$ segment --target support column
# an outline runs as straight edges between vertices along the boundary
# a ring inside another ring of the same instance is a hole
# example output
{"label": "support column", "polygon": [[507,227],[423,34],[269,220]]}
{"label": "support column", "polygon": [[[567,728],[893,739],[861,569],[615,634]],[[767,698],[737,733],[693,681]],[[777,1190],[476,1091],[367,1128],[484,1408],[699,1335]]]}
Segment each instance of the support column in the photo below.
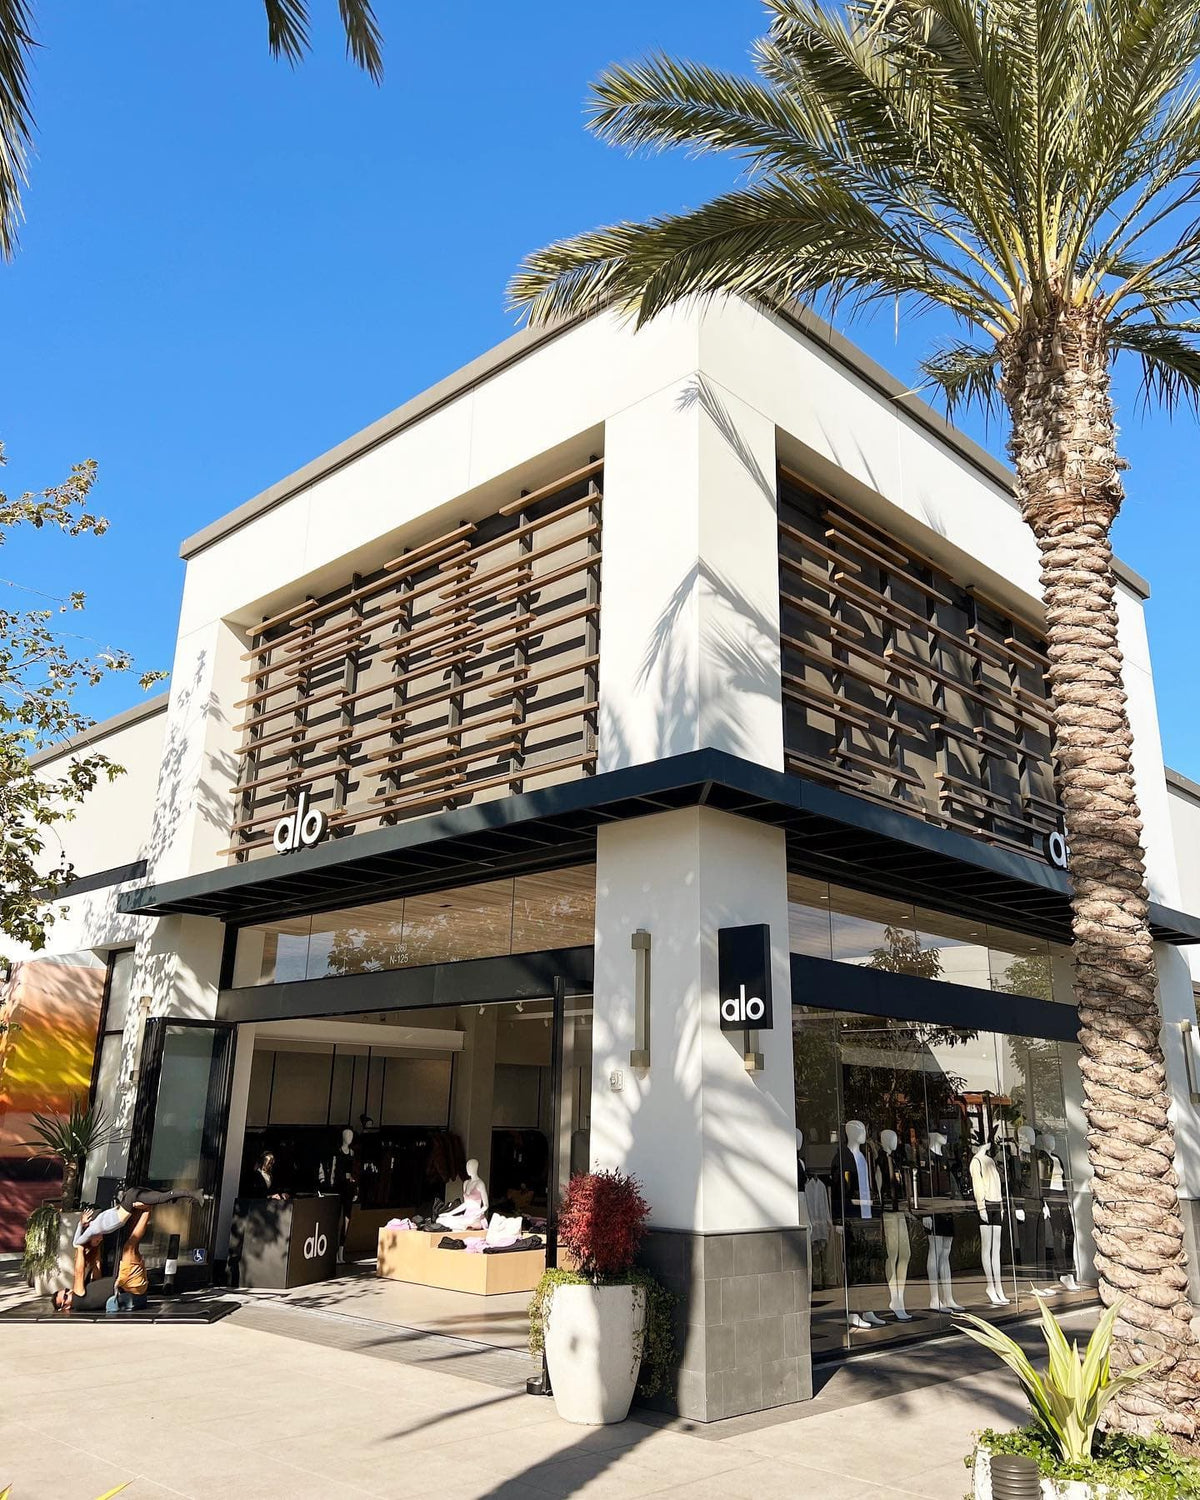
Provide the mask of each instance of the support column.
{"label": "support column", "polygon": [[[625,1169],[638,1177],[651,1207],[652,1232],[643,1260],[680,1297],[679,1340],[682,1356],[674,1402],[681,1414],[710,1421],[795,1401],[812,1393],[808,1338],[808,1245],[798,1212],[784,833],[704,807],[608,825],[599,830],[591,1142],[593,1167]],[[747,1073],[740,1033],[721,1032],[719,1019],[718,930],[757,922],[770,925],[774,1026],[757,1034],[763,1070]],[[635,1045],[634,957],[629,938],[640,927],[651,932],[650,1067],[633,1069],[628,1056]]]}
{"label": "support column", "polygon": [[451,1128],[462,1140],[467,1157],[478,1159],[480,1178],[490,1187],[490,1164],[494,1101],[498,1007],[487,1005],[481,1015],[474,1007],[461,1010],[464,1035],[463,1049],[455,1058],[453,1100],[451,1114]]}

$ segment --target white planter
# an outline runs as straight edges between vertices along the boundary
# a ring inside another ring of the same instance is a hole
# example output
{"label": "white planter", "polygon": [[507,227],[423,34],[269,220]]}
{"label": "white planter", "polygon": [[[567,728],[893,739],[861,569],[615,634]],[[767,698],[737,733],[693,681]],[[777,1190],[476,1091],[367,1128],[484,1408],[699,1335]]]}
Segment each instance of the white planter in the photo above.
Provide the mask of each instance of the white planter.
{"label": "white planter", "polygon": [[568,1421],[588,1426],[622,1422],[629,1412],[641,1362],[641,1339],[646,1312],[644,1291],[631,1285],[594,1286],[571,1284],[555,1286],[547,1308],[545,1323],[545,1354],[558,1415]]}
{"label": "white planter", "polygon": [[56,1290],[72,1287],[74,1279],[75,1253],[73,1239],[81,1216],[79,1211],[60,1214],[57,1263],[56,1267],[47,1272],[36,1275],[33,1281],[34,1289],[39,1296],[51,1296]]}
{"label": "white planter", "polygon": [[[1084,1481],[1072,1480],[1055,1480],[1044,1477],[1040,1480],[1042,1500],[1133,1500],[1128,1490],[1116,1490],[1106,1486],[1094,1486]],[[993,1500],[991,1477],[991,1452],[983,1447],[978,1447],[975,1452],[973,1467],[973,1500]]]}

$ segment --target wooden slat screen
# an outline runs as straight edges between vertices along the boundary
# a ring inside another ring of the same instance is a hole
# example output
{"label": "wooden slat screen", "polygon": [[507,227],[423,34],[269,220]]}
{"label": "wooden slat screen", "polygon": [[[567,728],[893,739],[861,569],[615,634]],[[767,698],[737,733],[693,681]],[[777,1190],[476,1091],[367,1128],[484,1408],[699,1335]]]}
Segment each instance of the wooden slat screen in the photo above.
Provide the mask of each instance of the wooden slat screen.
{"label": "wooden slat screen", "polygon": [[602,464],[595,461],[552,484],[516,499],[482,522],[461,524],[318,599],[305,599],[261,622],[251,635],[245,693],[236,705],[241,736],[229,854],[237,861],[271,850],[274,825],[305,789],[310,805],[326,811],[333,836],[593,773],[596,759],[602,488]]}
{"label": "wooden slat screen", "polygon": [[1042,857],[1042,834],[1057,826],[1044,646],[1037,634],[971,589],[964,589],[925,557],[840,501],[823,496],[785,469],[780,474],[779,521],[785,751],[789,770],[872,799],[905,806],[928,819]]}

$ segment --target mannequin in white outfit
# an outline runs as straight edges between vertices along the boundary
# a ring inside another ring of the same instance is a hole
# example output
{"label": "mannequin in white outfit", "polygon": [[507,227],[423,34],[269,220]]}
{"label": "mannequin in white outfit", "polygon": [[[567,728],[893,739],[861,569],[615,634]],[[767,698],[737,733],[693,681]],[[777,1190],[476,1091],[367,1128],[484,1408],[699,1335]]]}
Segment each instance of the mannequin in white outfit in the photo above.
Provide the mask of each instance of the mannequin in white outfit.
{"label": "mannequin in white outfit", "polygon": [[[885,1204],[882,1214],[886,1262],[886,1274],[890,1295],[891,1310],[899,1321],[910,1321],[912,1316],[905,1309],[904,1296],[911,1251],[907,1216],[904,1212],[888,1205],[895,1201],[885,1196]],[[886,1160],[886,1176],[888,1181],[898,1181],[900,1169],[895,1157],[899,1144],[898,1135],[888,1128],[880,1132],[880,1144]]]}
{"label": "mannequin in white outfit", "polygon": [[[953,1226],[950,1214],[941,1213],[924,1217],[922,1221],[928,1233],[927,1276],[930,1288],[930,1310],[952,1312],[965,1310],[954,1300],[950,1262],[950,1254],[953,1241]],[[944,1167],[943,1152],[948,1138],[940,1132],[930,1132],[928,1138],[931,1167],[936,1164]],[[935,1174],[931,1169],[931,1181]]]}
{"label": "mannequin in white outfit", "polygon": [[[867,1137],[866,1128],[862,1121],[852,1120],[845,1123],[844,1130],[847,1146],[847,1154],[851,1160],[849,1192],[855,1212],[850,1221],[871,1219],[873,1213],[870,1169],[862,1149]],[[884,1325],[884,1320],[871,1310],[860,1312],[853,1311],[848,1314],[848,1324],[853,1330]]]}
{"label": "mannequin in white outfit", "polygon": [[478,1160],[472,1158],[466,1162],[467,1179],[464,1188],[462,1204],[458,1208],[438,1215],[437,1224],[451,1230],[464,1230],[484,1227],[489,1201],[486,1188],[478,1174]]}
{"label": "mannequin in white outfit", "polygon": [[1002,1184],[999,1169],[989,1153],[987,1141],[978,1140],[969,1166],[974,1200],[980,1217],[981,1263],[984,1271],[988,1298],[996,1306],[1008,1305],[1009,1299],[1004,1295],[1000,1252],[1003,1218]]}

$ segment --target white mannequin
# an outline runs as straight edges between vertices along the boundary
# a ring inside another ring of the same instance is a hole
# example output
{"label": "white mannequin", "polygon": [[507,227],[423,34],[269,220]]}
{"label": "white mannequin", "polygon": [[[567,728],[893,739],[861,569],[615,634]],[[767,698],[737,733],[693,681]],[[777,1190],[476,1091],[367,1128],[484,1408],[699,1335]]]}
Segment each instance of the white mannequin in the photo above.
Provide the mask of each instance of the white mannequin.
{"label": "white mannequin", "polygon": [[484,1227],[489,1204],[488,1194],[484,1184],[478,1175],[478,1161],[470,1158],[466,1163],[467,1176],[463,1194],[463,1202],[458,1208],[438,1215],[437,1224],[451,1230],[474,1229]]}
{"label": "white mannequin", "polygon": [[[1053,1133],[1045,1132],[1038,1139],[1038,1144],[1049,1160],[1050,1168],[1050,1179],[1045,1185],[1046,1192],[1061,1194],[1066,1200],[1066,1184],[1064,1168],[1061,1157],[1056,1153],[1056,1138]],[[1058,1278],[1062,1286],[1069,1291],[1075,1291],[1080,1289],[1072,1269]],[[1048,1220],[1050,1216],[1048,1204],[1044,1211]]]}
{"label": "white mannequin", "polygon": [[[886,1256],[886,1275],[889,1288],[891,1309],[898,1321],[910,1321],[912,1316],[905,1309],[904,1296],[911,1250],[907,1217],[905,1213],[885,1208],[882,1214]],[[898,1135],[888,1128],[880,1132],[880,1143],[883,1151],[890,1158],[897,1149],[899,1144]]]}
{"label": "white mannequin", "polygon": [[988,1150],[988,1142],[981,1140],[976,1143],[970,1166],[970,1173],[974,1198],[980,1217],[981,1263],[985,1274],[988,1299],[996,1306],[1008,1305],[1009,1301],[1003,1291],[1000,1251],[1002,1224],[992,1222],[1002,1204],[1002,1184],[999,1170]]}
{"label": "white mannequin", "polygon": [[[952,1312],[965,1310],[954,1300],[950,1262],[950,1254],[953,1240],[953,1236],[935,1232],[935,1218],[926,1215],[922,1222],[928,1234],[927,1275],[930,1288],[930,1310]],[[940,1132],[929,1132],[928,1145],[931,1156],[942,1160],[947,1137]]]}
{"label": "white mannequin", "polygon": [[[853,1199],[863,1220],[872,1218],[870,1170],[862,1149],[867,1137],[866,1127],[862,1121],[853,1120],[845,1122],[844,1129],[845,1136],[857,1173],[857,1179]],[[848,1315],[848,1323],[851,1328],[860,1329],[884,1325],[884,1320],[871,1310],[862,1313],[852,1312]]]}

